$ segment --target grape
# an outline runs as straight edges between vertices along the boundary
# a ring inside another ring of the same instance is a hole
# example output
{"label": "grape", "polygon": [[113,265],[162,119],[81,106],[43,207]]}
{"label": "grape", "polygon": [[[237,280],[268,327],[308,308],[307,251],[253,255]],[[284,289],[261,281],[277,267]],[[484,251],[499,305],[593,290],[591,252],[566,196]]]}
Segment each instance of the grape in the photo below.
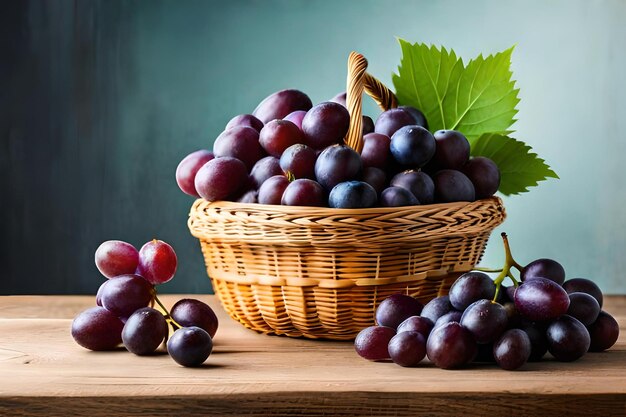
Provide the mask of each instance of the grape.
{"label": "grape", "polygon": [[258,203],[258,190],[249,190],[244,193],[239,197],[235,200],[238,202],[248,204]]}
{"label": "grape", "polygon": [[546,333],[549,351],[558,361],[573,361],[578,359],[584,355],[588,350],[590,346],[590,334],[583,324],[571,316],[563,315],[550,324],[547,328]]}
{"label": "grape", "polygon": [[575,278],[565,281],[562,285],[567,293],[580,292],[586,293],[594,297],[597,301],[601,308],[603,304],[603,295],[600,289],[593,281],[583,278]]}
{"label": "grape", "polygon": [[474,186],[476,197],[476,199],[481,199],[489,197],[496,193],[500,185],[501,175],[497,165],[490,159],[483,157],[474,157],[463,167],[462,171],[470,180]]}
{"label": "grape", "polygon": [[421,317],[428,318],[431,322],[435,323],[440,317],[454,309],[452,305],[449,300],[449,295],[437,297],[428,302],[424,307],[421,313]]}
{"label": "grape", "polygon": [[384,207],[393,207],[410,206],[419,205],[418,199],[409,191],[403,188],[399,187],[392,187],[394,186],[386,188],[381,194],[380,199],[380,205]]}
{"label": "grape", "polygon": [[423,360],[426,355],[426,339],[421,333],[413,331],[407,331],[395,335],[390,341],[388,347],[389,354],[394,363],[404,367],[409,367],[414,366]]}
{"label": "grape", "polygon": [[124,325],[116,315],[103,307],[93,307],[78,314],[72,322],[71,330],[71,334],[74,339],[80,346],[93,351],[112,350],[122,342],[121,333]]}
{"label": "grape", "polygon": [[435,327],[428,338],[426,348],[428,357],[438,368],[449,369],[457,368],[469,363],[476,357],[477,351],[477,345],[471,332],[463,327],[457,322],[449,322],[439,327]]}
{"label": "grape", "polygon": [[264,151],[259,142],[259,132],[250,127],[242,126],[229,129],[223,132],[218,136],[213,145],[213,152],[216,158],[229,157],[236,158],[243,162],[248,170],[252,168],[256,162],[264,156]]}
{"label": "grape", "polygon": [[531,262],[522,269],[520,277],[523,282],[535,278],[543,278],[551,280],[561,285],[565,282],[565,271],[561,264],[551,259],[543,258]]}
{"label": "grape", "polygon": [[512,286],[508,286],[510,287],[504,287],[505,289],[506,295],[509,300],[513,302],[514,302],[514,295],[517,288],[518,287]]}
{"label": "grape", "polygon": [[583,325],[588,326],[595,322],[601,310],[600,306],[595,298],[588,294],[580,292],[569,293],[570,302],[567,314],[579,320]]}
{"label": "grape", "polygon": [[567,312],[570,303],[568,294],[556,282],[543,278],[535,278],[524,282],[518,287],[515,293],[514,300],[516,308],[523,317],[532,321],[543,322],[555,319]]}
{"label": "grape", "polygon": [[208,201],[218,201],[233,197],[241,190],[248,180],[247,168],[243,162],[235,158],[227,157],[223,157],[214,159],[206,163],[198,172],[195,178],[195,187],[199,195]]}
{"label": "grape", "polygon": [[531,345],[531,351],[528,361],[537,361],[541,360],[547,351],[548,347],[547,339],[545,333],[545,329],[541,328],[539,324],[535,323],[527,323],[520,328],[528,335]]}
{"label": "grape", "polygon": [[390,327],[396,329],[403,321],[412,316],[416,316],[420,314],[424,306],[416,299],[410,296],[403,294],[393,294],[382,301],[378,306],[375,313],[376,319],[376,323],[381,326]]}
{"label": "grape", "polygon": [[385,135],[377,133],[371,133],[363,135],[363,148],[361,152],[361,156],[364,167],[375,167],[385,170],[389,161],[391,160],[390,145],[390,138]]}
{"label": "grape", "polygon": [[347,108],[347,94],[345,91],[341,93],[339,93],[329,100],[331,102],[337,103]]}
{"label": "grape", "polygon": [[493,348],[494,344],[492,342],[487,344],[477,344],[477,354],[473,361],[475,362],[490,363],[495,363]]}
{"label": "grape", "polygon": [[386,177],[385,173],[381,169],[373,167],[366,167],[363,171],[363,181],[367,183],[372,186],[378,195],[384,190],[386,182]]}
{"label": "grape", "polygon": [[317,157],[315,150],[303,144],[296,144],[287,148],[280,157],[280,168],[285,172],[290,172],[297,179],[304,178],[315,179],[315,164]]}
{"label": "grape", "polygon": [[529,337],[523,330],[517,329],[512,329],[506,331],[493,346],[493,353],[495,361],[502,369],[509,370],[514,370],[519,368],[527,362],[530,356],[532,347]]}
{"label": "grape", "polygon": [[128,351],[137,355],[146,355],[154,353],[168,335],[168,325],[163,315],[158,311],[150,307],[146,307],[135,311],[127,320],[122,331],[122,340],[125,346]]}
{"label": "grape", "polygon": [[397,328],[397,333],[408,331],[413,331],[421,333],[426,339],[428,337],[434,325],[432,321],[426,317],[420,316],[411,316],[402,322]]}
{"label": "grape", "polygon": [[444,170],[439,171],[434,175],[433,180],[435,187],[435,198],[437,202],[446,203],[460,201],[475,201],[475,191],[472,182],[462,172],[453,170]]}
{"label": "grape", "polygon": [[179,164],[176,170],[176,180],[179,187],[186,194],[199,198],[200,196],[196,190],[194,181],[197,173],[200,168],[210,160],[214,159],[214,155],[212,152],[205,150],[199,150],[186,156]]}
{"label": "grape", "polygon": [[281,200],[281,205],[320,207],[326,206],[326,199],[324,190],[318,182],[308,179],[298,179],[288,184],[288,185],[284,191]]}
{"label": "grape", "polygon": [[388,347],[390,341],[396,333],[394,329],[392,328],[381,326],[372,326],[366,328],[359,332],[355,339],[354,345],[357,353],[363,358],[374,361],[389,359],[390,357]]}
{"label": "grape", "polygon": [[217,332],[218,326],[218,319],[211,307],[199,300],[186,298],[178,301],[174,304],[170,310],[171,317],[179,324],[184,327],[190,327],[195,326],[204,330],[213,338]]}
{"label": "grape", "polygon": [[298,90],[292,89],[287,89],[276,92],[265,98],[256,108],[252,114],[264,123],[268,122],[275,119],[281,119],[293,112],[299,110],[307,111],[312,108],[312,103],[309,97],[304,93]]}
{"label": "grape", "polygon": [[590,344],[589,351],[594,352],[600,352],[608,349],[615,344],[619,336],[619,324],[612,316],[604,311],[601,311],[598,316],[595,322],[588,326],[588,330],[590,335]]}
{"label": "grape", "polygon": [[333,144],[341,142],[348,131],[350,116],[346,108],[338,103],[330,102],[324,102],[317,105],[307,112],[302,122],[302,130],[304,134],[305,144],[316,149],[323,149]]}
{"label": "grape", "polygon": [[432,134],[423,127],[415,125],[410,125],[400,128],[391,136],[390,149],[393,159],[401,165],[413,168],[418,168],[423,166],[433,157],[436,147],[436,143]]}
{"label": "grape", "polygon": [[259,142],[265,151],[269,154],[275,157],[280,158],[285,149],[303,141],[302,131],[292,122],[285,120],[274,120],[269,122],[264,126],[259,135]]}
{"label": "grape", "polygon": [[154,239],[145,244],[139,251],[139,264],[136,272],[149,282],[155,285],[167,282],[174,277],[177,267],[177,257],[173,248],[164,241]]}
{"label": "grape", "polygon": [[302,110],[299,110],[292,112],[283,118],[283,120],[289,121],[296,125],[301,131],[302,127],[302,121],[307,112],[307,111]]}
{"label": "grape", "polygon": [[243,126],[250,127],[254,129],[258,132],[260,132],[264,125],[259,119],[254,116],[250,114],[242,114],[234,117],[228,122],[224,130],[227,130],[236,127]]}
{"label": "grape", "polygon": [[493,299],[496,287],[494,283],[488,275],[482,272],[472,271],[461,275],[452,285],[449,292],[450,304],[456,309],[461,311],[465,310],[468,306],[476,301],[483,299]]}
{"label": "grape", "polygon": [[183,366],[188,367],[196,367],[202,365],[212,352],[213,344],[210,335],[204,330],[198,327],[192,326],[190,327],[183,327],[175,331],[171,338],[167,341],[167,348],[168,352],[174,361]]}
{"label": "grape", "polygon": [[374,132],[375,128],[374,122],[371,117],[363,115],[362,118],[362,135],[366,135]]}
{"label": "grape", "polygon": [[95,263],[98,269],[105,277],[110,278],[121,275],[134,273],[137,267],[139,260],[139,254],[136,248],[132,245],[126,242],[118,240],[110,240],[102,243],[97,249],[95,253]]}
{"label": "grape", "polygon": [[460,323],[461,318],[462,316],[462,312],[456,310],[452,310],[440,316],[434,324],[433,329],[434,329],[451,322],[455,322]]}
{"label": "grape", "polygon": [[436,141],[436,150],[434,155],[434,159],[440,168],[449,169],[460,169],[468,162],[470,154],[470,144],[464,135],[457,131],[453,130],[438,130],[433,135]]}
{"label": "grape", "polygon": [[409,113],[414,118],[415,122],[414,124],[424,127],[424,128],[428,129],[428,124],[426,119],[423,113],[419,110],[413,107],[409,106],[399,106],[398,109],[401,109]]}
{"label": "grape", "polygon": [[253,167],[250,174],[251,183],[254,188],[258,189],[262,184],[264,182],[271,177],[277,175],[282,175],[283,171],[280,165],[279,159],[273,156],[267,156],[257,161]]}
{"label": "grape", "polygon": [[379,115],[375,123],[375,132],[391,137],[396,131],[405,126],[412,125],[416,125],[416,120],[406,109],[396,108],[395,109],[391,109],[384,112]]}
{"label": "grape", "polygon": [[390,185],[393,186],[405,188],[413,194],[421,204],[430,204],[434,202],[434,195],[435,187],[433,181],[429,175],[421,171],[408,170],[395,175],[391,181]]}
{"label": "grape", "polygon": [[376,205],[378,197],[376,192],[372,186],[362,181],[348,181],[337,184],[330,192],[328,202],[330,208],[368,208],[373,207]]}
{"label": "grape", "polygon": [[487,343],[495,341],[507,329],[508,321],[508,316],[506,311],[503,306],[490,300],[484,299],[472,303],[463,313],[460,322],[464,327],[471,331],[474,336],[477,343]]}
{"label": "grape", "polygon": [[101,300],[102,306],[113,313],[118,317],[128,317],[134,312],[140,308],[147,306],[153,298],[153,293],[154,289],[151,284],[139,275],[128,274],[112,278],[105,282],[101,288]]}
{"label": "grape", "polygon": [[285,175],[277,175],[272,177],[271,177],[264,182],[259,189],[258,194],[258,203],[263,204],[280,205],[281,203],[282,197],[285,190],[289,184],[289,181]]}
{"label": "grape", "polygon": [[352,180],[359,179],[362,174],[362,162],[359,154],[349,147],[345,145],[334,145],[324,149],[318,157],[315,164],[315,176],[317,180],[325,189],[329,191],[339,183]]}
{"label": "grape", "polygon": [[518,328],[522,322],[521,317],[518,312],[513,301],[507,301],[502,305],[507,314],[508,322],[508,328]]}

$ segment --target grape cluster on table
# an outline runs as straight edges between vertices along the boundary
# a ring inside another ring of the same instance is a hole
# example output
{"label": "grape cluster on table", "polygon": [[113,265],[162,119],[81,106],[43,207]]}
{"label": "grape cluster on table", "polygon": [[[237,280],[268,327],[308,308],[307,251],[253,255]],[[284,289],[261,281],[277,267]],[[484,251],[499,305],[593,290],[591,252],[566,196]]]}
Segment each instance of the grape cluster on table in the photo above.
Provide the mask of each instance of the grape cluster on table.
{"label": "grape cluster on table", "polygon": [[349,129],[350,115],[346,108],[345,93],[314,106],[307,95],[297,90],[282,90],[264,99],[252,113],[235,116],[215,141],[212,151],[200,150],[189,155],[180,162],[176,172],[177,183],[184,193],[211,201],[225,200],[246,203],[298,206],[322,206],[336,208],[396,207],[483,199],[494,194],[500,185],[500,171],[494,162],[484,157],[470,157],[470,144],[462,133],[452,130],[429,131],[426,119],[420,110],[407,106],[401,106],[381,113],[375,123],[367,116],[363,116],[363,148],[360,154],[345,144],[344,139]]}
{"label": "grape cluster on table", "polygon": [[[213,347],[213,339],[218,327],[218,319],[211,307],[197,299],[182,299],[176,302],[169,312],[161,305],[163,312],[153,308],[155,300],[160,305],[155,286],[172,280],[177,268],[177,258],[172,246],[157,239],[146,243],[139,251],[127,242],[112,240],[102,243],[95,253],[96,266],[107,279],[100,287],[96,296],[97,306],[86,310],[77,315],[72,324],[71,333],[75,341],[84,348],[95,351],[112,350],[123,344],[127,350],[137,355],[147,355],[155,353],[165,342],[167,352],[178,363],[184,366],[199,366],[209,357]],[[169,339],[170,324],[175,331]]]}

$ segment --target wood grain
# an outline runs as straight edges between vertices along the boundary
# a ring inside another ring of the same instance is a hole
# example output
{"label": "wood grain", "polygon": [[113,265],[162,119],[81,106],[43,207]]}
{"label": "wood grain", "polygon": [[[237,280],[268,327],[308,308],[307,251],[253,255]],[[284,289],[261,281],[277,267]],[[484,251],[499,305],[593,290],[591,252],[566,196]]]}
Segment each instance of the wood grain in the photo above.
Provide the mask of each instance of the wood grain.
{"label": "wood grain", "polygon": [[[165,354],[139,358],[121,349],[114,352],[88,352],[72,342],[69,332],[72,317],[81,310],[94,304],[93,297],[71,296],[44,297],[0,297],[0,415],[65,415],[79,413],[93,415],[298,415],[303,416],[340,415],[495,415],[626,415],[626,338],[622,334],[616,346],[608,352],[588,355],[575,363],[562,363],[550,360],[526,365],[520,372],[506,372],[489,365],[482,365],[459,371],[446,371],[435,368],[428,362],[417,368],[402,368],[389,363],[374,363],[363,360],[355,354],[350,342],[315,341],[262,335],[248,330],[226,317],[213,296],[198,297],[215,307],[221,322],[215,341],[215,350],[204,366],[197,369],[181,368]],[[616,316],[622,328],[626,322],[626,297],[609,297],[604,308]],[[162,296],[167,306],[183,296]]]}

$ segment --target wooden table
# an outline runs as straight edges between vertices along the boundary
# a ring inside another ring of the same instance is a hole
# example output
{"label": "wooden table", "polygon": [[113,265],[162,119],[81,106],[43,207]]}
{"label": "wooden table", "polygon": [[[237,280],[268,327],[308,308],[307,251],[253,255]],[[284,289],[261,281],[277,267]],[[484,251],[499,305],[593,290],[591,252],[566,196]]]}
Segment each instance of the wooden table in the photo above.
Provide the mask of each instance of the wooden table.
{"label": "wooden table", "polygon": [[[80,296],[6,296],[0,299],[0,416],[85,414],[90,415],[248,415],[349,416],[434,415],[575,415],[597,416],[626,415],[626,297],[607,297],[605,309],[616,316],[623,330],[618,343],[608,352],[588,355],[575,363],[562,363],[551,360],[528,364],[521,371],[507,372],[490,365],[475,366],[470,369],[451,371],[437,369],[427,362],[416,368],[403,368],[390,363],[372,363],[357,357],[350,342],[315,341],[262,335],[246,329],[226,316],[213,296],[196,296],[214,307],[220,318],[220,327],[216,336],[214,351],[202,368],[182,368],[165,354],[140,358],[123,350],[111,352],[90,352],[76,345],[69,333],[71,319],[80,311],[95,304],[94,297]],[[162,296],[164,303],[169,307],[182,296]]]}

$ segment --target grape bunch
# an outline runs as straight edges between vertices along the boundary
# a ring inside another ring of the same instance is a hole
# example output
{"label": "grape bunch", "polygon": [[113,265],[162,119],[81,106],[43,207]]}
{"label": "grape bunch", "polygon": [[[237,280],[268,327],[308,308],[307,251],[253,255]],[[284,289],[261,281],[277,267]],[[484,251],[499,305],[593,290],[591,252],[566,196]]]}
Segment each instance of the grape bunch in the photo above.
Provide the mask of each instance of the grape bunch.
{"label": "grape bunch", "polygon": [[[583,278],[566,279],[564,267],[556,261],[543,258],[522,266],[513,260],[506,235],[502,233],[507,257],[504,266],[494,280],[483,271],[471,271],[460,276],[452,285],[448,295],[438,297],[423,305],[413,297],[402,294],[395,294],[380,302],[375,315],[377,325],[362,330],[355,339],[355,350],[363,358],[376,361],[390,359],[400,366],[416,366],[426,357],[439,368],[448,369],[464,367],[473,362],[494,362],[504,370],[516,370],[529,361],[540,361],[548,351],[558,361],[575,361],[588,352],[599,352],[609,349],[618,340],[619,328],[617,321],[608,313],[602,310],[603,294],[593,281]],[[515,279],[511,271],[514,266],[520,273],[520,283]],[[507,276],[514,283],[510,286],[501,285]]]}
{"label": "grape bunch", "polygon": [[[95,254],[95,262],[98,269],[107,279],[100,287],[96,296],[97,306],[86,310],[77,315],[72,324],[71,335],[79,345],[90,350],[99,351],[116,349],[121,343],[128,351],[138,355],[153,355],[165,342],[167,351],[176,362],[184,366],[198,366],[205,362],[212,350],[212,340],[218,328],[218,319],[214,312],[207,304],[195,299],[180,299],[168,312],[157,296],[156,285],[170,281],[174,277],[177,267],[177,258],[172,246],[157,239],[146,243],[139,251],[132,245],[124,241],[112,240],[101,244]],[[174,331],[170,338],[170,324]],[[162,311],[155,308],[155,302]]]}
{"label": "grape bunch", "polygon": [[470,157],[470,144],[462,133],[452,130],[442,130],[431,133],[423,113],[414,107],[403,106],[382,112],[375,122],[363,115],[363,148],[360,154],[343,143],[351,122],[343,93],[314,106],[307,95],[297,90],[282,90],[264,99],[252,113],[235,116],[215,140],[212,151],[199,150],[182,159],[176,170],[176,180],[181,190],[189,195],[211,201],[224,200],[245,203],[342,208],[396,207],[483,199],[493,195],[500,185],[500,172],[495,163],[486,157]]}

